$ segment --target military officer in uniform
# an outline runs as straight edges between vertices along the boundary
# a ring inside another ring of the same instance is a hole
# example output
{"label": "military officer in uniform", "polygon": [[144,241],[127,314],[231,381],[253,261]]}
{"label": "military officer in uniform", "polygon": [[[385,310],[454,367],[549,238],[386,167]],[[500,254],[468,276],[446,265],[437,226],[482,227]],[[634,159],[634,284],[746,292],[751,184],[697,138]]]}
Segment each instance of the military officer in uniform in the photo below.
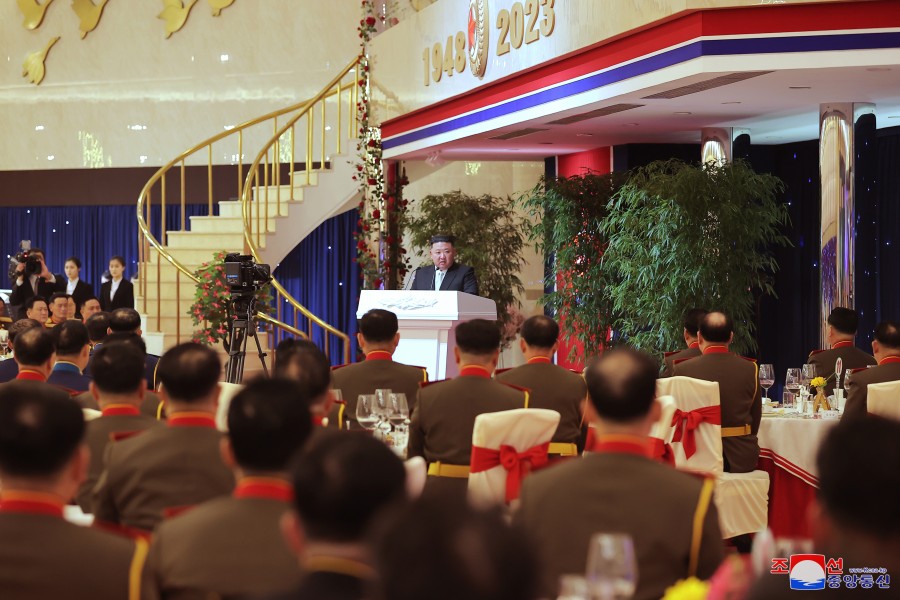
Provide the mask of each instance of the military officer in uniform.
{"label": "military officer in uniform", "polygon": [[421,387],[410,427],[408,457],[421,456],[429,463],[427,480],[424,493],[447,493],[465,500],[471,453],[472,437],[475,419],[479,414],[528,407],[528,392],[524,390],[491,379],[499,357],[500,332],[495,322],[479,319],[461,323],[457,326],[455,356],[460,371],[456,378],[425,384]]}
{"label": "military officer in uniform", "polygon": [[304,391],[298,383],[290,380],[260,378],[252,382],[231,399],[228,409],[228,435],[222,446],[223,459],[234,471],[238,482],[232,494],[211,500],[182,515],[163,521],[155,532],[148,561],[154,582],[163,598],[179,593],[194,592],[199,597],[238,597],[274,594],[292,589],[300,583],[300,573],[295,556],[290,552],[280,534],[280,521],[290,509],[293,493],[288,477],[289,461],[312,433],[312,422]]}
{"label": "military officer in uniform", "polygon": [[16,360],[14,360],[15,352],[15,339],[21,333],[29,329],[44,327],[37,320],[25,318],[14,322],[9,328],[9,338],[7,344],[8,350],[12,353],[10,357],[0,362],[0,384],[10,381],[16,378],[19,370],[19,366]]}
{"label": "military officer in uniform", "polygon": [[333,388],[341,390],[345,404],[333,406],[329,415],[329,426],[346,429],[356,424],[355,414],[358,397],[363,394],[374,394],[376,389],[390,389],[395,393],[405,393],[411,414],[414,408],[419,384],[428,380],[426,368],[394,362],[392,358],[400,339],[396,314],[382,309],[374,309],[369,311],[359,320],[357,338],[358,343],[365,355],[365,361],[353,364],[336,366],[333,370]]}
{"label": "military officer in uniform", "polygon": [[708,311],[701,308],[692,308],[685,313],[683,321],[683,336],[687,348],[675,351],[665,353],[664,358],[664,365],[661,377],[671,377],[674,373],[674,365],[676,361],[680,362],[687,359],[694,358],[701,355],[699,347],[698,332],[701,321]]}
{"label": "military officer in uniform", "polygon": [[333,403],[331,366],[327,357],[318,346],[307,340],[291,340],[290,344],[280,343],[277,352],[277,359],[274,370],[274,376],[294,381],[299,383],[315,426],[322,427],[326,424],[325,419],[329,412]]}
{"label": "military officer in uniform", "polygon": [[631,349],[612,350],[588,363],[585,374],[589,400],[587,411],[596,428],[597,440],[593,453],[582,460],[566,462],[534,474],[524,480],[520,506],[513,519],[529,533],[541,560],[541,597],[555,597],[561,574],[584,572],[591,536],[596,532],[619,532],[631,535],[639,575],[633,599],[642,600],[661,598],[666,589],[678,580],[692,576],[708,580],[723,559],[723,546],[716,508],[712,497],[714,480],[683,473],[652,459],[648,433],[659,417],[659,406],[655,401],[658,365],[650,356]]}
{"label": "military officer in uniform", "polygon": [[812,350],[809,355],[806,363],[815,365],[816,375],[826,379],[825,395],[830,396],[833,392],[836,385],[835,365],[838,358],[842,361],[843,374],[849,373],[851,370],[877,364],[874,357],[859,349],[853,344],[858,328],[858,317],[856,311],[842,307],[837,307],[832,310],[827,319],[826,339],[829,349]]}
{"label": "military officer in uniform", "polygon": [[526,359],[526,364],[512,369],[498,370],[496,378],[500,382],[513,384],[528,389],[530,393],[529,407],[551,409],[560,413],[561,419],[551,443],[549,451],[550,455],[567,456],[579,455],[582,450],[586,431],[583,426],[582,405],[586,397],[586,388],[583,378],[569,370],[552,364],[552,358],[558,347],[559,325],[548,316],[538,315],[525,320],[521,327],[520,348]]}
{"label": "military officer in uniform", "polygon": [[52,370],[56,357],[53,337],[49,330],[38,328],[31,328],[18,333],[13,344],[14,352],[14,359],[18,366],[18,370],[15,380],[23,380],[45,384]]}
{"label": "military officer in uniform", "polygon": [[16,382],[0,388],[0,475],[3,485],[0,495],[0,597],[18,600],[44,600],[58,598],[89,598],[93,600],[137,600],[154,596],[141,594],[145,582],[143,575],[147,546],[144,541],[135,542],[109,533],[71,524],[63,518],[64,506],[75,494],[87,468],[90,453],[83,443],[85,425],[81,408],[64,392],[50,386],[33,386],[21,394],[25,382]]}
{"label": "military officer in uniform", "polygon": [[875,338],[872,343],[874,358],[878,361],[876,367],[857,369],[853,371],[847,383],[847,399],[844,412],[843,419],[851,419],[865,416],[868,411],[867,398],[868,384],[880,383],[900,380],[900,323],[892,320],[886,320],[877,325],[875,331]]}
{"label": "military officer in uniform", "polygon": [[758,368],[755,361],[741,357],[728,351],[733,338],[733,325],[730,317],[721,312],[711,312],[702,319],[699,331],[700,348],[702,356],[675,364],[675,375],[718,382],[720,397],[724,468],[726,472],[743,473],[755,470],[759,455],[757,435],[762,414],[761,397],[758,375]]}

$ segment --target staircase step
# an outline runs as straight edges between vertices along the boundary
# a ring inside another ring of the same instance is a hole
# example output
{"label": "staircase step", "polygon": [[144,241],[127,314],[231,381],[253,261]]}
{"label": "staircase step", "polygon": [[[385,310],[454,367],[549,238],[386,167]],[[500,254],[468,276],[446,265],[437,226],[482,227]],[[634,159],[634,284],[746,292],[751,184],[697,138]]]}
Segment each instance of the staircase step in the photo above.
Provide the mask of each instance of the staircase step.
{"label": "staircase step", "polygon": [[[279,212],[279,205],[274,194],[270,194],[268,205],[268,212],[270,219],[270,223],[272,218],[281,215],[287,215],[290,205],[298,202],[291,200],[288,197],[282,194],[281,207]],[[219,203],[220,215],[226,217],[233,218],[235,217],[242,218],[242,210],[241,203],[237,201],[224,201]],[[254,205],[253,210],[253,218],[256,219],[257,209]],[[265,211],[265,200],[260,207]],[[259,214],[264,215],[261,211]]]}
{"label": "staircase step", "polygon": [[226,248],[242,248],[244,241],[243,232],[216,232],[202,233],[191,231],[184,232],[171,232],[167,234],[167,249],[171,251],[173,249],[208,249],[213,252]]}
{"label": "staircase step", "polygon": [[[215,252],[223,250],[230,252],[243,252],[243,244],[230,248],[224,248],[220,247],[215,250],[200,248],[179,248],[167,247],[166,250],[172,257],[183,265],[187,270],[192,272],[198,268],[202,263],[211,261],[214,257]],[[158,256],[158,252],[151,248],[149,257],[150,269],[155,269],[156,260],[160,260],[162,267],[171,266],[167,259]]]}
{"label": "staircase step", "polygon": [[[268,200],[270,204],[278,200],[280,191],[280,197],[282,202],[289,201],[302,202],[304,199],[305,178],[301,180],[298,175],[293,188],[288,184],[283,184],[279,186],[273,185],[266,186],[261,185],[257,188],[253,188],[253,193],[252,198],[254,202],[259,201],[265,202],[267,188],[268,190]],[[310,187],[317,184],[311,182]]]}
{"label": "staircase step", "polygon": [[[191,217],[190,231],[196,233],[243,233],[243,222],[242,217],[206,216],[200,217]],[[272,232],[276,231],[277,219],[269,219],[269,231]]]}

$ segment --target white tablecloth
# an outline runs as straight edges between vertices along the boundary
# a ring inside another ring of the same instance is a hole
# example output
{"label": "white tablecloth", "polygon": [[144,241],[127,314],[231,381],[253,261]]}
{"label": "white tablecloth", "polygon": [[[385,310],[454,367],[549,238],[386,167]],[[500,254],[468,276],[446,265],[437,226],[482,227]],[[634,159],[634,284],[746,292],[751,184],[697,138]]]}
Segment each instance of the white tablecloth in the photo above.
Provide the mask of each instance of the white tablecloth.
{"label": "white tablecloth", "polygon": [[761,450],[761,458],[771,458],[778,467],[782,468],[813,486],[818,486],[818,474],[816,466],[816,455],[823,439],[829,430],[840,421],[833,419],[808,419],[792,417],[771,417],[763,416],[758,434],[758,439]]}

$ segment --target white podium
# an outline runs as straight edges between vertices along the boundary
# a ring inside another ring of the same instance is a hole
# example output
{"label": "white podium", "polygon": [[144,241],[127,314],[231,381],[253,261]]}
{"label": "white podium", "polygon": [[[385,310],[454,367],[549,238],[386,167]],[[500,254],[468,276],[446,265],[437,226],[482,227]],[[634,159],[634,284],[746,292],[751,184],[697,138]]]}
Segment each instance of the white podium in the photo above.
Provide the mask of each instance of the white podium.
{"label": "white podium", "polygon": [[399,322],[400,342],[394,356],[395,361],[406,364],[425,367],[431,381],[452,377],[458,372],[454,356],[456,325],[461,322],[478,318],[492,320],[497,318],[495,302],[489,299],[454,291],[399,291],[363,290],[361,294],[356,317],[361,318],[367,311],[378,308],[396,313]]}

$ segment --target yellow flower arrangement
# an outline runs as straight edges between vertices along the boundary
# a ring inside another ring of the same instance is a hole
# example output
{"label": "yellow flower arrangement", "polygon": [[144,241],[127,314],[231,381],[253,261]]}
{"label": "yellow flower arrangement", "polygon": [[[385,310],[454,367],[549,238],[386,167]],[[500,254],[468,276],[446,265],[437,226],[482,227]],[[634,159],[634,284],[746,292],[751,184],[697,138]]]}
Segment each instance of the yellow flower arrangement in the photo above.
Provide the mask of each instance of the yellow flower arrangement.
{"label": "yellow flower arrangement", "polygon": [[678,581],[672,586],[666,589],[663,600],[706,600],[709,590],[710,584],[695,577],[690,578]]}
{"label": "yellow flower arrangement", "polygon": [[818,376],[811,380],[810,385],[817,388],[824,388],[826,385],[826,378]]}

